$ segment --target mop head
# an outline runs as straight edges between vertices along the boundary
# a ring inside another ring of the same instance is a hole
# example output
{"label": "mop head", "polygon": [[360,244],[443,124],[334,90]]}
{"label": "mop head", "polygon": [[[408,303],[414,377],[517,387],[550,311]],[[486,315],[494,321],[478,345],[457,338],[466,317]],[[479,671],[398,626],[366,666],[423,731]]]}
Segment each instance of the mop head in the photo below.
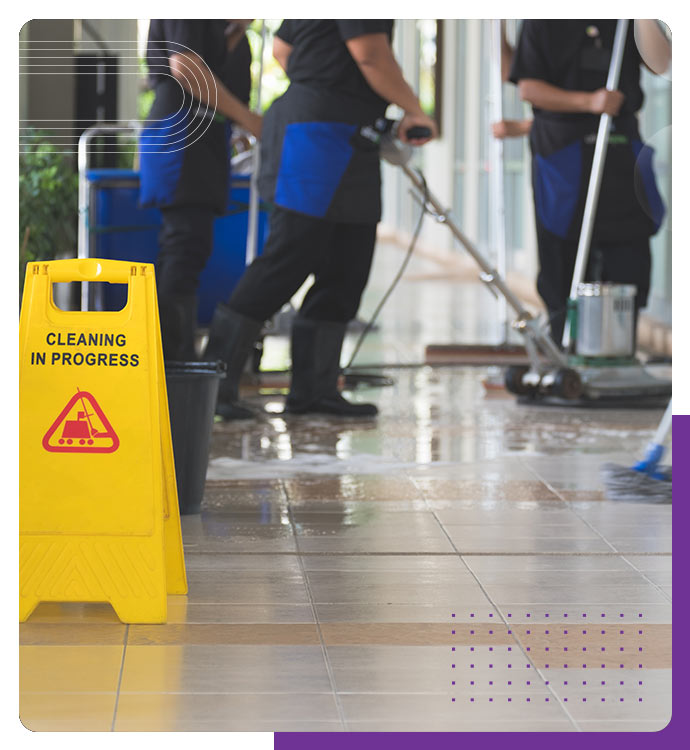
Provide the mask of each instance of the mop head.
{"label": "mop head", "polygon": [[667,504],[672,503],[672,484],[671,467],[657,467],[653,477],[641,470],[609,463],[602,466],[601,470],[607,498],[616,501]]}

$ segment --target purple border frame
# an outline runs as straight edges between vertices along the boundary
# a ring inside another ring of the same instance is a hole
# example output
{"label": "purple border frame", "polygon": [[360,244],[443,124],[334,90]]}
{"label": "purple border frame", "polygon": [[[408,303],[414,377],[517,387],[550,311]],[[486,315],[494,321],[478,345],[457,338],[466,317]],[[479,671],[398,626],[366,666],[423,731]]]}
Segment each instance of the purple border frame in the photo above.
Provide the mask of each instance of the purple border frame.
{"label": "purple border frame", "polygon": [[[562,750],[581,750],[584,740],[589,748],[611,748],[612,744],[624,743],[626,750],[647,747],[679,748],[687,744],[690,728],[687,711],[688,686],[684,681],[690,665],[689,651],[685,641],[680,639],[674,644],[673,657],[672,698],[672,720],[665,728],[657,732],[550,732],[490,733],[468,732],[422,732],[410,733],[378,732],[326,733],[316,732],[274,733],[274,747],[278,750],[320,750],[325,747],[335,750],[377,750],[381,747],[393,746],[398,750],[416,749],[421,745],[441,750],[456,750],[460,739],[474,740],[482,746],[505,745],[507,735],[513,734],[518,748],[551,748],[555,746]],[[683,529],[689,528],[690,509],[688,505],[687,496],[690,485],[690,469],[684,462],[676,463],[674,478],[677,501],[673,511],[674,517],[673,525]],[[690,449],[690,416],[673,416],[674,441],[676,452],[684,454]],[[687,620],[689,607],[683,596],[676,596],[672,606],[673,621]],[[680,545],[675,549],[674,570],[685,570],[688,562],[688,546]],[[516,747],[514,738],[510,747]]]}

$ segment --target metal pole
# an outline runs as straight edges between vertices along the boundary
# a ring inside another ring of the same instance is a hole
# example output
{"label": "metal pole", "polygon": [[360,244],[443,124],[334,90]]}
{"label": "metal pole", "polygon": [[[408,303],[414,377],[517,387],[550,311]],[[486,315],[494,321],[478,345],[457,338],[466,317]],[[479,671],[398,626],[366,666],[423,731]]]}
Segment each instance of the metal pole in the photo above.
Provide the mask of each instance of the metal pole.
{"label": "metal pole", "polygon": [[[78,142],[78,243],[77,254],[79,258],[87,258],[91,256],[89,223],[90,197],[91,192],[86,173],[89,167],[89,145],[94,136],[103,134],[127,132],[137,130],[131,126],[123,126],[105,123],[85,129],[80,136]],[[82,282],[81,289],[81,310],[86,312],[89,308],[89,282]]]}
{"label": "metal pole", "polygon": [[[253,145],[254,152],[253,157],[252,172],[250,180],[249,209],[245,262],[247,267],[251,264],[257,255],[258,241],[258,220],[259,204],[258,181],[260,166],[260,146],[258,140]],[[261,100],[264,50],[265,46],[266,31],[265,20],[262,19],[261,35],[259,77],[257,89],[257,97],[255,111],[261,114]]]}
{"label": "metal pole", "polygon": [[436,197],[428,189],[415,170],[411,168],[406,164],[402,164],[401,168],[412,183],[418,194],[423,205],[431,207],[438,221],[448,226],[451,232],[478,264],[483,272],[481,279],[490,286],[497,289],[517,314],[519,320],[524,323],[524,330],[549,358],[552,363],[562,367],[566,366],[567,360],[548,335],[539,331],[537,323],[529,312],[523,306],[520,300],[507,285],[497,270],[475,247],[454,222],[449,214],[449,210],[444,208]]}
{"label": "metal pole", "polygon": [[[601,115],[586,200],[574,272],[570,292],[570,301],[576,300],[579,283],[584,282],[599,195],[612,121],[612,117],[605,113]],[[609,91],[615,90],[618,86],[628,24],[628,19],[619,19],[617,24],[606,86]],[[567,350],[570,345],[570,317],[567,316],[562,341],[563,347]]]}
{"label": "metal pole", "polygon": [[[489,182],[492,211],[490,212],[489,231],[490,242],[496,253],[496,266],[499,273],[504,278],[507,274],[507,254],[505,228],[504,169],[504,144],[502,139],[492,137]],[[501,19],[496,19],[491,22],[492,69],[491,74],[491,114],[493,122],[500,122],[503,118],[501,24]],[[508,313],[506,299],[502,296],[498,296],[498,316],[503,344],[507,343],[509,326]]]}

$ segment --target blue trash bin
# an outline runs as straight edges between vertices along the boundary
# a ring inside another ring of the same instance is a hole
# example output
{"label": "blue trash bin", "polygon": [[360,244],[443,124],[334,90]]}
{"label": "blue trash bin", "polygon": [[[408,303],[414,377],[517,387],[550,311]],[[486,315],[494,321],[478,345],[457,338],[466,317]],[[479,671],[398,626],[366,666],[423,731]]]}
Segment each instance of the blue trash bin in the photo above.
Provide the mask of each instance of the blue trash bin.
{"label": "blue trash bin", "polygon": [[[133,170],[113,169],[90,169],[85,173],[90,189],[89,214],[90,251],[92,257],[154,263],[158,252],[157,238],[161,222],[160,212],[155,208],[142,209],[138,206],[139,188],[139,173]],[[246,245],[249,214],[249,175],[237,175],[231,177],[227,213],[214,221],[213,250],[208,263],[200,277],[198,322],[201,327],[209,326],[216,303],[227,300],[245,269]],[[94,308],[102,310],[119,310],[126,304],[126,290],[119,285],[106,285],[94,299]],[[267,229],[267,215],[264,204],[259,204],[257,253],[262,251]]]}

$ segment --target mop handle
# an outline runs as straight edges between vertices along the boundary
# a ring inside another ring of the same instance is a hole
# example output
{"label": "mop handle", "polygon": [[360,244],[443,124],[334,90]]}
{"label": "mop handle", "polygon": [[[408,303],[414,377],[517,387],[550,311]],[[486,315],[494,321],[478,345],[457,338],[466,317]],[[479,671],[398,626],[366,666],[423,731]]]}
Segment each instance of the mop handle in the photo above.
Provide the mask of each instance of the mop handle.
{"label": "mop handle", "polygon": [[[612,117],[604,112],[600,119],[584,212],[575,265],[570,292],[570,300],[576,300],[579,284],[584,282],[597,206],[608,144],[608,139],[612,123]],[[615,90],[618,86],[628,24],[628,19],[618,19],[606,86],[609,91]],[[570,342],[570,317],[567,316],[562,341],[564,349],[568,349]]]}
{"label": "mop handle", "polygon": [[671,427],[672,421],[672,400],[670,400],[665,412],[655,434],[653,442],[657,445],[659,445],[663,443]]}

